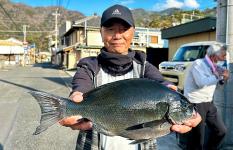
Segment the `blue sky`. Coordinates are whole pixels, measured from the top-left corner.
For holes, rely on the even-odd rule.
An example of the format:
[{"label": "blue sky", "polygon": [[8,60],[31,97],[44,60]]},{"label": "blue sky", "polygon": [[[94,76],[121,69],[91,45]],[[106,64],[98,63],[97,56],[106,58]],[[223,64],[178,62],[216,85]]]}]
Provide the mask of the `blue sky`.
[{"label": "blue sky", "polygon": [[198,9],[202,10],[208,8],[212,8],[216,6],[216,2],[213,0],[11,0],[9,1],[20,3],[18,2],[35,7],[40,6],[56,6],[61,5],[65,8],[71,10],[76,10],[82,13],[87,16],[89,16],[93,14],[94,13],[98,13],[96,14],[101,15],[104,9],[114,4],[121,4],[126,6],[130,8],[131,9],[142,8],[146,10],[160,11],[167,8],[175,7],[189,10],[192,9]]}]

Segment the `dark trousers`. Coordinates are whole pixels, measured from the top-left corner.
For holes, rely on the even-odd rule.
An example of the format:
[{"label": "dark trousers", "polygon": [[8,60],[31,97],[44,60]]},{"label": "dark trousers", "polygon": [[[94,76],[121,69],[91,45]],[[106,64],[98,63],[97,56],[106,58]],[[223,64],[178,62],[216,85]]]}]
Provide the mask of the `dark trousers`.
[{"label": "dark trousers", "polygon": [[[98,132],[94,130],[89,130],[91,131],[80,131],[79,134],[76,145],[76,150],[104,150],[100,143],[101,137],[100,139],[100,134],[96,133]],[[155,150],[156,148],[156,143],[154,143],[154,140],[152,140],[145,143],[139,144],[138,146],[138,150]]]},{"label": "dark trousers", "polygon": [[[187,144],[187,150],[217,150],[223,139],[226,133],[226,128],[223,122],[217,113],[217,109],[215,105],[211,102],[205,102],[207,103],[202,103],[196,104],[196,111],[201,115],[202,119],[201,123],[190,131],[191,132]],[[205,128],[206,124],[210,131],[207,136],[208,137],[208,141],[206,143],[206,147],[204,147],[205,132],[206,134]]]}]

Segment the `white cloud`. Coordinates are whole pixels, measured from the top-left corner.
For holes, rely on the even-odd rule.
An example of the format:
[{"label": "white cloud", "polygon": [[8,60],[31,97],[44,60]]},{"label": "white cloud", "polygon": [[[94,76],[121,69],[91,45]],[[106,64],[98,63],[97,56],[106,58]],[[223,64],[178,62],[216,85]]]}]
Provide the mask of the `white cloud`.
[{"label": "white cloud", "polygon": [[184,3],[185,7],[192,8],[197,8],[201,5],[195,0],[185,0]]},{"label": "white cloud", "polygon": [[115,2],[122,5],[126,5],[131,4],[135,2],[134,0],[114,0]]},{"label": "white cloud", "polygon": [[195,0],[185,0],[181,2],[182,1],[176,0],[166,0],[165,3],[157,3],[153,6],[153,10],[159,11],[162,10],[170,8],[175,8],[173,7],[178,8],[198,8],[200,6],[198,2]]},{"label": "white cloud", "polygon": [[179,0],[167,0],[165,5],[166,5],[167,8],[173,8],[171,7],[179,8],[183,7],[184,4],[183,3],[178,1]]},{"label": "white cloud", "polygon": [[178,1],[179,0],[166,0],[166,2],[164,3],[157,3],[153,6],[153,10],[159,11],[162,10],[170,8],[175,8],[173,7],[178,8],[184,7],[183,6],[184,4],[183,3]]}]

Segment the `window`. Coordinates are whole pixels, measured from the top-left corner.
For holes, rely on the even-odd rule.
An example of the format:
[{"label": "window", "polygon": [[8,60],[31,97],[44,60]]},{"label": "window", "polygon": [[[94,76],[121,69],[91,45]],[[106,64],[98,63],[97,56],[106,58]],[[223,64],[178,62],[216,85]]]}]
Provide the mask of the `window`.
[{"label": "window", "polygon": [[172,60],[175,61],[193,61],[199,58],[203,58],[205,56],[206,50],[209,47],[207,46],[184,46],[186,47],[182,47],[178,49],[174,56]]},{"label": "window", "polygon": [[151,43],[154,44],[158,44],[158,36],[151,36]]}]

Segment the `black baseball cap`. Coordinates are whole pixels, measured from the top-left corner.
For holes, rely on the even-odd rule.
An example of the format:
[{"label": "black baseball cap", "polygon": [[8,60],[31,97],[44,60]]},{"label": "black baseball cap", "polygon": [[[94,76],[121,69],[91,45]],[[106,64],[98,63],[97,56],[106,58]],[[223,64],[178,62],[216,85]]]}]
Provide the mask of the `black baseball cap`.
[{"label": "black baseball cap", "polygon": [[127,7],[117,4],[115,5],[114,5],[108,8],[103,12],[101,20],[101,26],[105,26],[110,20],[115,19],[119,19],[124,21],[129,25],[135,27],[134,21],[131,11]]}]

